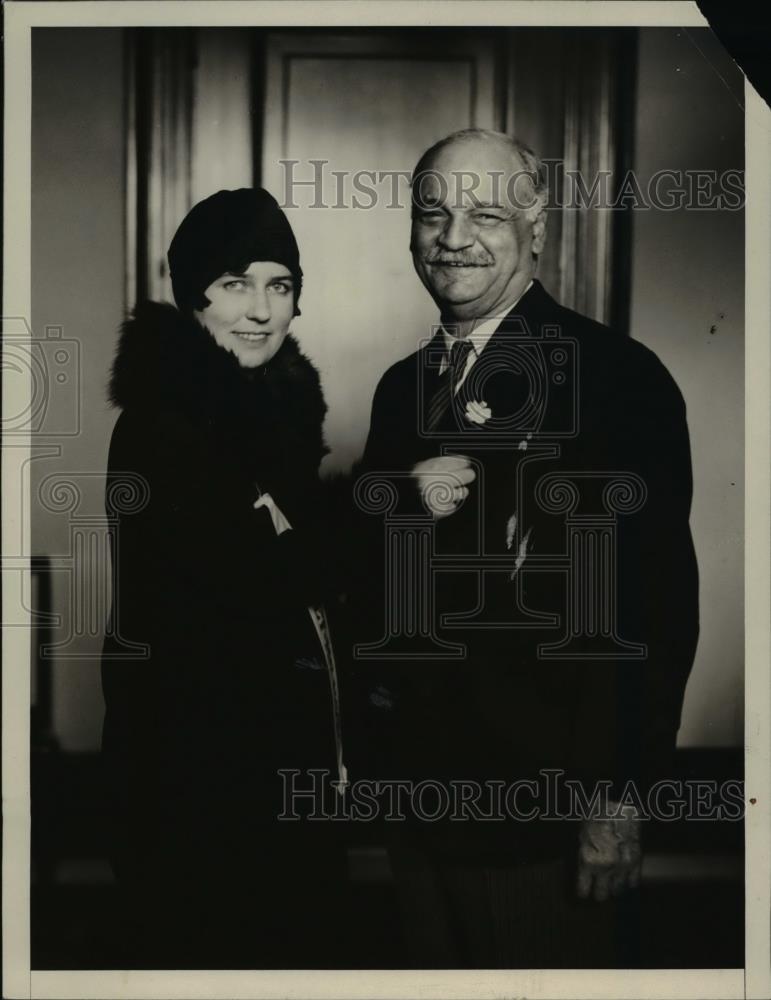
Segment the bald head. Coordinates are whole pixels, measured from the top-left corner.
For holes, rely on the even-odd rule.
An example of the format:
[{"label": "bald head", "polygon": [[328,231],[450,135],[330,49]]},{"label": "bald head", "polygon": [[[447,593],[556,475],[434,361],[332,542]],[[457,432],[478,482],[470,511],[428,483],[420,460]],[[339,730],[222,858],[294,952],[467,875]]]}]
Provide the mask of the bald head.
[{"label": "bald head", "polygon": [[[506,170],[496,182],[501,192],[508,195],[513,203],[524,210],[537,211],[545,207],[548,197],[548,190],[542,162],[531,148],[518,138],[498,131],[476,128],[467,128],[450,134],[437,142],[422,154],[413,172],[413,196],[419,200],[421,181],[432,173],[435,160],[448,146],[470,144],[471,146],[484,144],[502,154],[506,159]],[[473,178],[467,178],[465,188],[472,189],[474,182]],[[480,190],[485,180],[480,174],[479,183]]]}]

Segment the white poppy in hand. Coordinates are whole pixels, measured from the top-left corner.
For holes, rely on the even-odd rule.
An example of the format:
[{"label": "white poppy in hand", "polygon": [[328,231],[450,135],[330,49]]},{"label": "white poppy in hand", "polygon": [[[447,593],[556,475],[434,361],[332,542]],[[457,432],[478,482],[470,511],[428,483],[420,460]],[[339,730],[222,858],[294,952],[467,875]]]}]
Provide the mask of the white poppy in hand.
[{"label": "white poppy in hand", "polygon": [[491,418],[492,414],[490,409],[487,405],[485,401],[478,402],[474,401],[469,401],[466,406],[465,417],[468,421],[479,426],[483,425]]}]

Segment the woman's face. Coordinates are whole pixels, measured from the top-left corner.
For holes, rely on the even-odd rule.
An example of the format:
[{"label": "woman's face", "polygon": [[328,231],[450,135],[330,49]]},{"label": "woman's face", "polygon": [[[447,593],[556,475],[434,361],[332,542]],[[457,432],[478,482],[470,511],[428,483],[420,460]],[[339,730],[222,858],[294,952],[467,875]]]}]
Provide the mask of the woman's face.
[{"label": "woman's face", "polygon": [[206,328],[220,346],[234,354],[242,367],[258,367],[270,361],[282,345],[294,314],[294,283],[291,273],[284,265],[273,262],[258,261],[250,264],[243,273],[224,273],[204,291],[210,305],[194,314],[200,324]]}]

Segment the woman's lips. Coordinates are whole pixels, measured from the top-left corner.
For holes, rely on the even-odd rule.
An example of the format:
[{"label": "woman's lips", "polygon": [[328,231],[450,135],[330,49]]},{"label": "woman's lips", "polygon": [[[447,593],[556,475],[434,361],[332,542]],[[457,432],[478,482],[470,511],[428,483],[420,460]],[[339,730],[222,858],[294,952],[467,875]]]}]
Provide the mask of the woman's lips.
[{"label": "woman's lips", "polygon": [[267,332],[256,333],[250,332],[232,331],[241,340],[252,343],[260,343],[265,341],[270,334]]}]

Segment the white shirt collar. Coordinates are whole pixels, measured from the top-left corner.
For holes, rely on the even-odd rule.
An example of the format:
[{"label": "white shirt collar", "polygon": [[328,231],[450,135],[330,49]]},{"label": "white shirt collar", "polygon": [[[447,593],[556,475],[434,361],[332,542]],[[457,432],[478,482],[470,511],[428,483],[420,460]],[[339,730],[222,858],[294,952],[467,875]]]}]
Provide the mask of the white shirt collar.
[{"label": "white shirt collar", "polygon": [[[503,320],[533,285],[532,279],[521,294],[505,311],[498,315],[476,321],[474,326],[468,335],[468,339],[472,345],[472,353],[475,358],[479,356],[486,345]],[[445,348],[448,356],[454,343],[458,338],[449,333],[443,326],[442,330]],[[440,370],[443,370],[447,362],[444,359]]]}]

